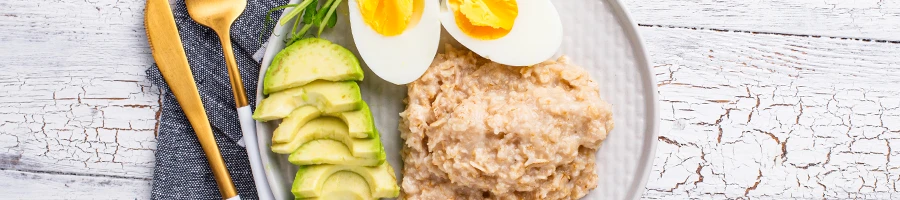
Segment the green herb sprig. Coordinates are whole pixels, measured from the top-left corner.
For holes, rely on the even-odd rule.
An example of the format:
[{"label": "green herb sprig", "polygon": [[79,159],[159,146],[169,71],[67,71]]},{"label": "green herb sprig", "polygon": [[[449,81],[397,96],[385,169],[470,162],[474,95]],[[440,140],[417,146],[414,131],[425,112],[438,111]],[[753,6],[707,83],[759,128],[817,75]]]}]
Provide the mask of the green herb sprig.
[{"label": "green herb sprig", "polygon": [[[273,8],[267,11],[264,26],[264,30],[268,29],[273,20],[271,16],[273,12],[288,8],[294,8],[277,22],[282,26],[288,23],[293,19],[294,23],[291,29],[290,36],[285,45],[289,45],[305,37],[308,30],[314,26],[318,28],[316,37],[319,37],[324,29],[334,27],[337,21],[336,10],[342,0],[327,0],[324,4],[320,5],[318,0],[305,0],[297,4],[289,4]],[[262,34],[260,34],[260,41],[262,41]]]}]

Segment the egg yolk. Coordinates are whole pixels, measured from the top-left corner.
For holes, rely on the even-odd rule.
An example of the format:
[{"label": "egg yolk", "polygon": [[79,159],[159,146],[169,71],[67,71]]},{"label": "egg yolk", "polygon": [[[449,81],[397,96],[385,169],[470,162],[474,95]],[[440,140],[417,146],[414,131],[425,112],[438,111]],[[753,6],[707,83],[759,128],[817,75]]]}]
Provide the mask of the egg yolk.
[{"label": "egg yolk", "polygon": [[409,27],[414,26],[421,17],[424,7],[423,0],[357,0],[358,6],[361,12],[363,21],[379,34],[386,36],[394,36],[399,35]]},{"label": "egg yolk", "polygon": [[454,12],[455,21],[462,32],[474,38],[486,40],[490,40],[499,38],[508,34],[513,26],[518,13],[518,8],[516,0],[449,0],[448,2],[451,10]]}]

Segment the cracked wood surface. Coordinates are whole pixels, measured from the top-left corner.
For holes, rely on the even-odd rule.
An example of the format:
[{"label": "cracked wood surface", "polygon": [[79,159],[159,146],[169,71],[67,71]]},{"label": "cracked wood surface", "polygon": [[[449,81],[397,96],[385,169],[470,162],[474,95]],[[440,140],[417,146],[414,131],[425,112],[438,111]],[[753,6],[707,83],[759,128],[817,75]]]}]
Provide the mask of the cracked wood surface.
[{"label": "cracked wood surface", "polygon": [[73,0],[49,1],[8,0],[0,2],[0,43],[0,135],[0,193],[11,199],[56,198],[108,198],[113,199],[148,198],[156,143],[155,132],[160,100],[159,89],[151,85],[144,72],[152,63],[142,25],[143,2],[95,1],[77,1]]},{"label": "cracked wood surface", "polygon": [[821,38],[693,30],[680,28],[640,28],[650,48],[661,98],[661,124],[657,156],[644,194],[645,199],[676,199],[697,198],[730,199],[748,197],[768,199],[800,198],[805,199],[900,199],[900,157],[900,68],[900,44]]},{"label": "cracked wood surface", "polygon": [[791,34],[886,41],[900,43],[900,1],[884,0],[755,0],[751,1],[743,0],[623,0],[636,22],[642,25],[663,26],[671,26],[758,32],[778,34]]},{"label": "cracked wood surface", "polygon": [[[775,0],[746,3],[737,0],[697,1],[627,0],[629,7],[650,52],[659,87],[662,123],[657,156],[644,195],[644,199],[729,199],[750,198],[773,199],[793,198],[808,199],[897,199],[900,185],[900,82],[900,49],[898,3],[893,1],[791,1]],[[11,199],[52,198],[78,198],[145,199],[149,197],[155,146],[155,131],[160,101],[159,90],[148,82],[143,71],[152,63],[142,24],[143,1],[92,1],[64,0],[52,1],[6,0],[1,3],[0,15],[0,193]]]}]

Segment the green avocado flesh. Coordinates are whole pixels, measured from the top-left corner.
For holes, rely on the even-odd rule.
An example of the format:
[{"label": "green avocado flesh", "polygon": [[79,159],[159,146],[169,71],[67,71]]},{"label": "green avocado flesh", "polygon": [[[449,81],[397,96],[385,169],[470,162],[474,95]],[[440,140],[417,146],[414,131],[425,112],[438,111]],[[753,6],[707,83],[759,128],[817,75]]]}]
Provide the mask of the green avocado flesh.
[{"label": "green avocado flesh", "polygon": [[376,132],[373,117],[371,112],[367,104],[363,101],[361,109],[354,111],[335,113],[326,113],[325,115],[339,118],[343,120],[348,126],[350,135],[355,138],[369,138],[376,137]]},{"label": "green avocado flesh", "polygon": [[381,143],[380,138],[376,137],[363,139],[351,137],[348,132],[348,128],[346,124],[338,118],[330,117],[321,117],[309,121],[296,132],[293,139],[286,143],[273,143],[271,147],[273,152],[283,154],[288,154],[292,153],[302,145],[314,140],[321,139],[329,139],[339,141],[348,147],[352,155],[359,158],[372,158],[379,157],[383,150]]},{"label": "green avocado flesh", "polygon": [[[310,106],[305,106],[296,109],[289,114],[278,126],[273,133],[273,143],[286,143],[291,141],[298,130],[309,121],[323,115],[317,108]],[[331,114],[323,114],[326,116],[336,117],[341,119],[348,127],[348,131],[352,138],[370,138],[375,137],[375,128],[373,118],[368,106],[363,101],[362,106],[359,110],[335,113]]]},{"label": "green avocado flesh", "polygon": [[371,194],[369,187],[365,179],[361,176],[353,172],[347,171],[339,171],[330,176],[324,183],[322,188],[322,192],[320,192],[320,197],[301,198],[305,200],[370,200],[374,199]]},{"label": "green avocado flesh", "polygon": [[361,81],[364,77],[359,62],[353,53],[340,45],[334,44],[327,40],[316,38],[308,38],[296,42],[282,50],[276,55],[267,70],[264,79],[264,86],[263,90],[264,94],[270,94],[288,89],[305,85],[316,80],[341,81]]},{"label": "green avocado flesh", "polygon": [[316,81],[306,85],[272,94],[260,102],[253,116],[254,119],[260,121],[267,121],[284,118],[297,108],[308,105],[316,107],[320,111],[326,113],[336,113],[357,110],[362,106],[362,100],[359,88],[356,82],[352,81],[335,82],[323,81]]},{"label": "green avocado flesh", "polygon": [[[346,165],[315,165],[301,166],[296,175],[292,188],[292,192],[297,199],[311,198],[330,199],[331,195],[336,195],[335,190],[341,190],[346,193],[352,193],[351,196],[364,196],[366,194],[350,187],[358,187],[362,185],[367,185],[370,193],[370,198],[390,198],[399,196],[399,187],[396,183],[396,178],[393,170],[388,163],[383,163],[375,167],[350,166]],[[351,172],[357,174],[362,180],[352,176],[339,174],[339,172]],[[339,182],[340,185],[331,186],[330,181]],[[361,181],[365,181],[365,183],[358,183]]]},{"label": "green avocado flesh", "polygon": [[258,104],[252,118],[259,121],[282,120],[273,133],[271,151],[280,154],[290,154],[288,161],[299,167],[291,189],[296,199],[337,200],[368,200],[397,197],[400,189],[392,167],[385,161],[386,155],[370,109],[362,99],[359,86],[356,81],[362,81],[364,77],[360,63],[354,54],[347,49],[324,39],[314,38],[306,38],[295,42],[282,50],[275,56],[264,75],[262,92],[267,96]]},{"label": "green avocado flesh", "polygon": [[311,141],[304,144],[289,156],[288,161],[299,166],[305,165],[328,164],[362,166],[376,166],[384,162],[386,155],[383,149],[377,157],[367,157],[369,158],[354,157],[347,146],[339,141],[327,139],[320,139]]},{"label": "green avocado flesh", "polygon": [[312,106],[303,106],[292,111],[278,126],[274,131],[272,139],[274,143],[286,143],[291,141],[295,135],[296,132],[308,122],[312,120],[321,116],[321,112],[316,108]]}]

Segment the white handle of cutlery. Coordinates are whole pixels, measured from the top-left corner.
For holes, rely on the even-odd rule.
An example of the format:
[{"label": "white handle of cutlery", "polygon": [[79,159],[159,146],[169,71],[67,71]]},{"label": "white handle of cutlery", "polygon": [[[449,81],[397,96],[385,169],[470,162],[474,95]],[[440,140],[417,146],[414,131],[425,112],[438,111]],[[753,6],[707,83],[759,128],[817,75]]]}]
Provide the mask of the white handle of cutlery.
[{"label": "white handle of cutlery", "polygon": [[255,126],[255,122],[252,118],[252,114],[250,106],[244,106],[237,109],[241,127],[243,135],[242,139],[246,149],[254,180],[258,195],[260,200],[274,200],[274,196],[272,195],[270,187],[268,183],[260,155],[258,145],[259,145]]}]

